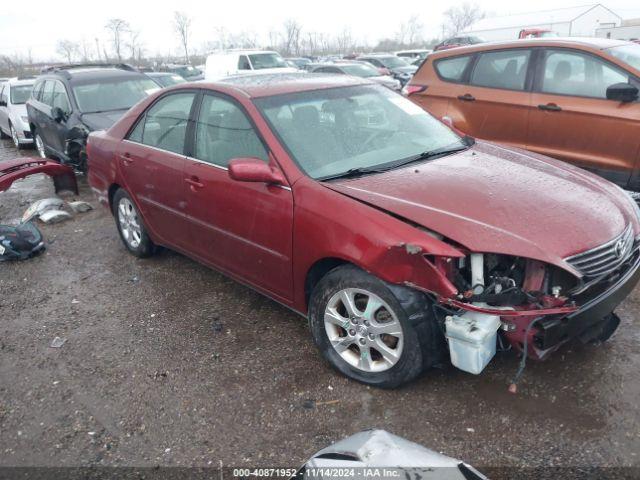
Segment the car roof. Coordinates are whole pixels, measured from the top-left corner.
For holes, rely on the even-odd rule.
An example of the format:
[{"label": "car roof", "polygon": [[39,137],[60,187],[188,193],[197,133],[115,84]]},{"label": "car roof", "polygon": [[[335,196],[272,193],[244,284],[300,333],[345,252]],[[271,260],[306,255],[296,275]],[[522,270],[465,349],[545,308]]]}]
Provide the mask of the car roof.
[{"label": "car roof", "polygon": [[84,83],[95,80],[106,80],[131,77],[136,78],[145,77],[143,73],[136,71],[125,70],[113,67],[84,67],[56,70],[44,73],[42,77],[50,76],[61,77],[68,80],[71,83]]},{"label": "car roof", "polygon": [[599,50],[630,44],[632,42],[594,37],[550,37],[546,38],[524,39],[516,39],[507,41],[495,42],[486,42],[478,44],[458,47],[454,49],[443,50],[432,53],[433,58],[455,55],[466,52],[470,53],[480,51],[494,49],[522,47],[572,47],[581,46]]},{"label": "car roof", "polygon": [[151,72],[143,72],[148,76],[153,76],[157,77],[164,76],[178,76],[176,73],[172,72],[160,72],[155,71]]},{"label": "car roof", "polygon": [[229,77],[218,82],[230,86],[253,98],[257,98],[285,94],[342,87],[373,84],[363,79],[344,75],[320,74],[301,73],[295,73],[252,74]]},{"label": "car roof", "polygon": [[4,82],[11,86],[28,85],[32,85],[35,83],[36,79],[35,77],[24,77],[26,78],[19,77],[15,77],[9,79]]},{"label": "car roof", "polygon": [[215,51],[210,53],[209,55],[243,55],[264,54],[273,54],[278,52],[270,50],[255,50],[247,49],[249,50],[238,49],[240,50],[235,50]]}]

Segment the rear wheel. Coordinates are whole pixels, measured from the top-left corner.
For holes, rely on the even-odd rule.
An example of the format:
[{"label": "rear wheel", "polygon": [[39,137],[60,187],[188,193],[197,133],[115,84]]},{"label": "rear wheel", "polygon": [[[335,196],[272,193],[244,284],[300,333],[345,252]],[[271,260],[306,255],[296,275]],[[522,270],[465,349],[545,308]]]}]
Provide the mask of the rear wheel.
[{"label": "rear wheel", "polygon": [[325,358],[341,373],[360,382],[384,388],[393,388],[410,381],[418,376],[430,362],[429,346],[433,343],[430,337],[435,333],[430,324],[432,318],[423,318],[419,325],[409,318],[407,308],[383,281],[353,266],[347,265],[332,270],[316,285],[310,300],[309,318],[313,339]]},{"label": "rear wheel", "polygon": [[146,231],[141,217],[129,195],[124,189],[118,189],[114,196],[113,203],[113,211],[119,233],[122,240],[127,249],[135,256],[142,258],[152,256],[155,250],[155,246]]},{"label": "rear wheel", "polygon": [[7,139],[11,137],[5,133],[4,132],[0,127],[0,139]]}]

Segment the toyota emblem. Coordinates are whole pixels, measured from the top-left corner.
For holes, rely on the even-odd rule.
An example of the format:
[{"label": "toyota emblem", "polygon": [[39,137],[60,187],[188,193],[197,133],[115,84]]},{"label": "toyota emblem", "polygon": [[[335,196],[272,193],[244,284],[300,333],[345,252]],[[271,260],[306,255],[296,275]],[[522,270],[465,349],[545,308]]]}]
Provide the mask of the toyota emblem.
[{"label": "toyota emblem", "polygon": [[615,244],[614,251],[615,255],[618,259],[622,257],[624,253],[625,247],[625,242],[622,238]]}]

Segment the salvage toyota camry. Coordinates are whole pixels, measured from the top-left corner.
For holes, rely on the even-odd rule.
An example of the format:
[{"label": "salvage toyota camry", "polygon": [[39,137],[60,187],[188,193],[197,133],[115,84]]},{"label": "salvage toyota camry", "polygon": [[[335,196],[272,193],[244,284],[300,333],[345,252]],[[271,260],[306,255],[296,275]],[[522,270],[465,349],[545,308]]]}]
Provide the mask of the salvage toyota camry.
[{"label": "salvage toyota camry", "polygon": [[497,345],[523,352],[523,358],[542,359],[569,339],[604,342],[620,323],[613,311],[638,282],[640,225],[638,208],[622,190],[607,181],[555,160],[462,137],[397,93],[358,78],[291,74],[244,76],[219,83],[184,84],[156,93],[134,107],[108,131],[92,133],[88,141],[89,182],[101,201],[111,209],[126,249],[140,258],[153,254],[158,246],[169,247],[229,275],[309,318],[313,340],[329,363],[352,379],[382,387],[396,387],[449,357],[456,367],[478,374],[494,356]]}]

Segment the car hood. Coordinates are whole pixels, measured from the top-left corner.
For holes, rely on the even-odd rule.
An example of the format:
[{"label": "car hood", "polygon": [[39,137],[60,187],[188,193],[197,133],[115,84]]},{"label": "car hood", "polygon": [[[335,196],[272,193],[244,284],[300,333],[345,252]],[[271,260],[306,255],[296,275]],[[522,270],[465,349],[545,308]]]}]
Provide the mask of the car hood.
[{"label": "car hood", "polygon": [[82,121],[91,131],[108,129],[126,113],[127,109],[120,110],[98,113],[86,113],[82,114]]},{"label": "car hood", "polygon": [[625,193],[608,182],[576,168],[551,159],[485,143],[478,143],[469,150],[438,159],[382,173],[323,183],[329,188],[437,232],[473,251],[506,254],[536,259],[554,264],[576,273],[562,258],[603,244],[622,232],[631,221],[638,234],[638,224]]}]

